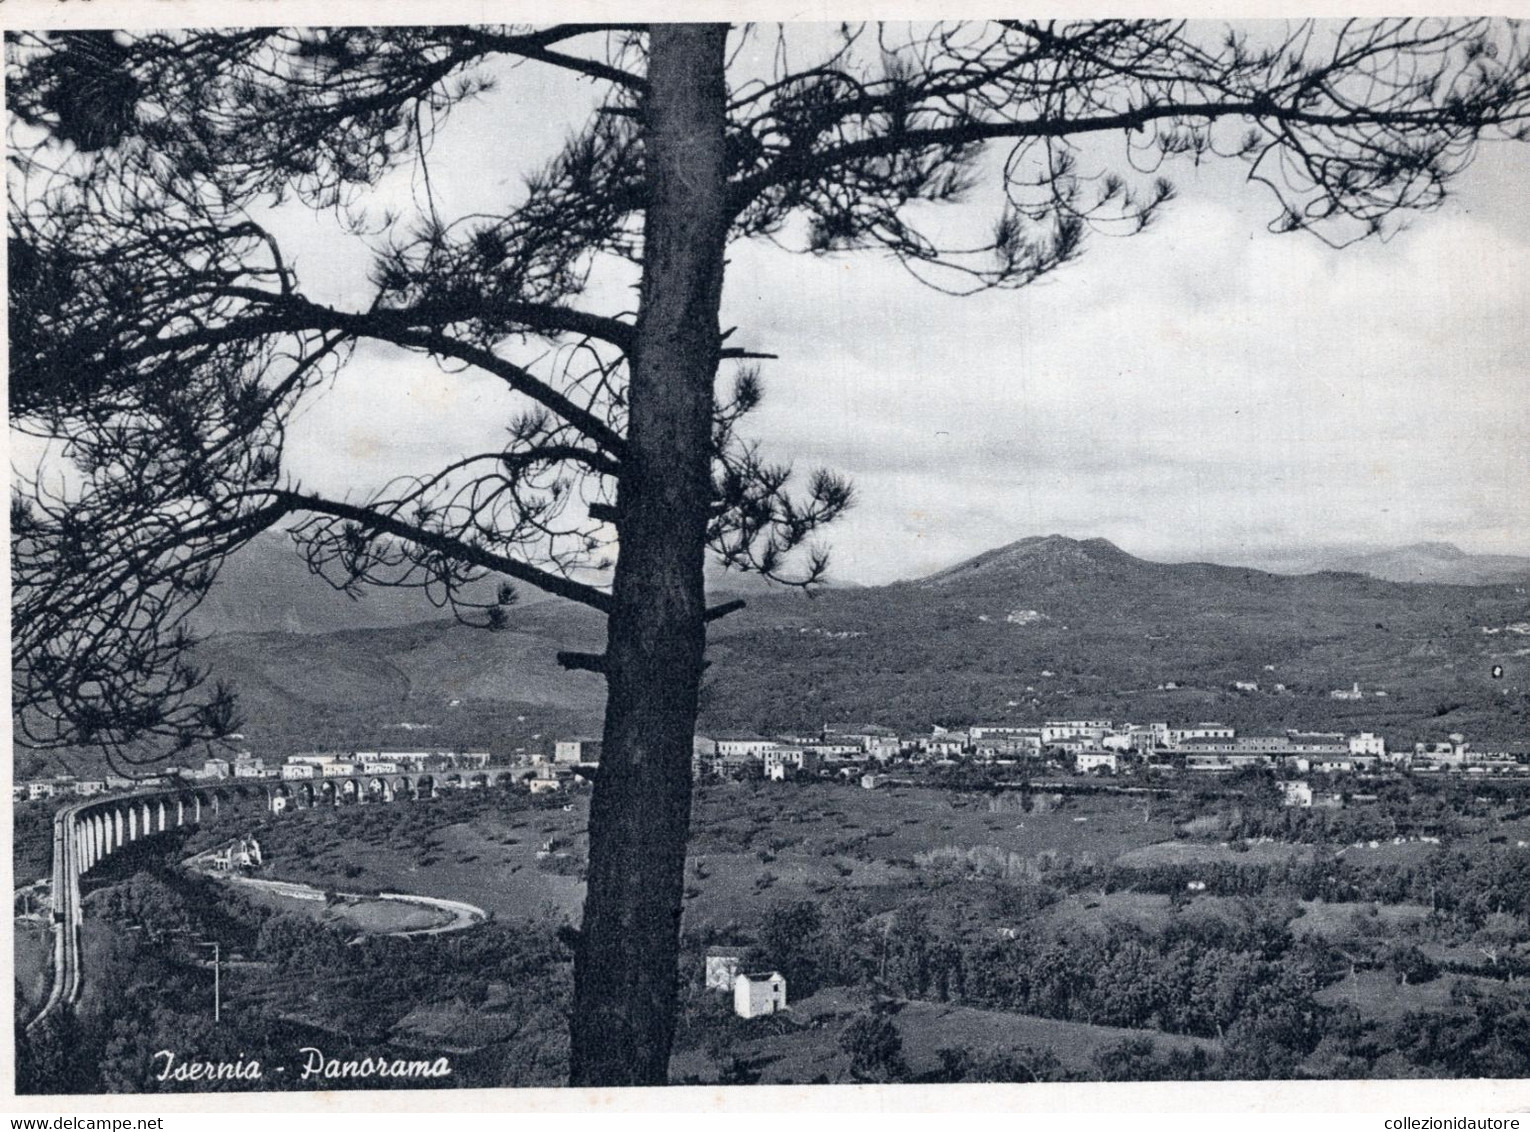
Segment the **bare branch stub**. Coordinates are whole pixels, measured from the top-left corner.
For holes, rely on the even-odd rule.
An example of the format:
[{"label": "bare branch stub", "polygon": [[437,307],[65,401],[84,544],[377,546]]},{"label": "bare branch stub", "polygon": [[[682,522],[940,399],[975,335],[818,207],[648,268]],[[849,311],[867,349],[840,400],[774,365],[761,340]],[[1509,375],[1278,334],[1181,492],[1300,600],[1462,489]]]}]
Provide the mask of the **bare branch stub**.
[{"label": "bare branch stub", "polygon": [[742,599],[733,599],[709,608],[706,612],[706,620],[710,622],[715,621],[740,611],[747,607],[747,602]]}]

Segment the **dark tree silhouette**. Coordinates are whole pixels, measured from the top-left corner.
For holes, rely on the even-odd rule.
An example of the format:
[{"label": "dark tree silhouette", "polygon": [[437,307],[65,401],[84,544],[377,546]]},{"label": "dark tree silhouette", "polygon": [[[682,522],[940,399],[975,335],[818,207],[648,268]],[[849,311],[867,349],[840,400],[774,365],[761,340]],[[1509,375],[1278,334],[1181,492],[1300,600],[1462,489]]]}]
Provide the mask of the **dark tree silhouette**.
[{"label": "dark tree silhouette", "polygon": [[[589,893],[576,955],[572,1080],[589,1085],[664,1081],[673,1028],[678,931],[690,800],[689,758],[708,619],[701,566],[707,548],[727,565],[809,585],[827,564],[812,535],[850,504],[849,486],[828,471],[812,474],[801,493],[736,430],[761,393],[753,355],[718,324],[728,243],[761,238],[810,255],[879,248],[945,291],[1021,286],[1075,258],[1092,229],[1140,230],[1174,194],[1159,168],[1175,160],[1237,159],[1277,196],[1276,231],[1307,229],[1336,244],[1386,231],[1395,217],[1436,207],[1483,137],[1525,138],[1530,86],[1524,32],[1486,21],[1387,21],[1263,26],[1248,33],[1153,20],[763,30],[694,25],[23,33],[8,38],[12,426],[49,440],[54,460],[13,492],[13,700],[21,734],[34,745],[97,743],[128,762],[226,735],[238,722],[231,693],[188,664],[186,620],[226,557],[264,529],[289,528],[314,570],[336,586],[415,585],[471,623],[500,627],[521,583],[594,607],[609,616],[605,653],[561,658],[608,681],[603,760],[592,806]],[[291,481],[281,463],[287,421],[323,382],[353,378],[352,352],[363,343],[493,375],[522,405],[500,449],[470,454],[368,497],[333,498]],[[442,218],[430,188],[429,143],[456,107],[533,65],[598,89],[601,107],[496,215]],[[425,176],[420,215],[384,219],[370,234],[375,253],[368,301],[344,309],[315,300],[260,217],[274,200],[344,215],[387,171],[412,162]],[[943,204],[979,208],[982,184],[1002,186],[986,237],[962,243],[920,224]],[[635,312],[590,309],[591,273],[613,262],[641,272]],[[503,579],[494,601],[474,597],[489,576]]]}]

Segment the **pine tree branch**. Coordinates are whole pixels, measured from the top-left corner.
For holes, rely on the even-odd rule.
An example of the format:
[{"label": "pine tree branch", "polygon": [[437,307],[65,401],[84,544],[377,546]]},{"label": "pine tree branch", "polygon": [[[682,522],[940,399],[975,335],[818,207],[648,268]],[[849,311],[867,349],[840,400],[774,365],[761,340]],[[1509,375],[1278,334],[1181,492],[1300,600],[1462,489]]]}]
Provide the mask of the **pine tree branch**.
[{"label": "pine tree branch", "polygon": [[354,505],[307,493],[275,490],[273,496],[290,504],[291,509],[329,515],[354,522],[366,529],[395,536],[461,561],[506,575],[552,594],[572,600],[603,612],[608,612],[611,604],[610,595],[598,589],[526,563],[491,552],[453,537],[428,530],[368,507]]},{"label": "pine tree branch", "polygon": [[603,62],[550,50],[551,45],[579,35],[616,31],[642,31],[643,25],[610,24],[590,25],[559,25],[523,35],[504,35],[487,32],[473,34],[473,42],[483,48],[555,66],[590,77],[611,82],[638,92],[647,91],[647,83],[644,78]]},{"label": "pine tree branch", "polygon": [[[514,389],[556,414],[605,450],[619,458],[625,451],[625,440],[605,422],[523,368],[482,347],[453,338],[436,329],[419,329],[415,324],[427,320],[412,316],[414,312],[381,310],[357,313],[341,311],[295,296],[274,295],[255,288],[231,288],[223,293],[270,304],[269,310],[173,337],[153,339],[112,359],[121,366],[148,358],[271,334],[318,330],[340,332],[355,338],[367,338],[458,360],[492,373]],[[542,320],[542,328],[589,334],[617,344],[631,331],[622,323],[556,307],[533,304],[510,304],[526,307],[525,316]],[[458,311],[456,318],[471,317]]]},{"label": "pine tree branch", "polygon": [[[813,179],[846,164],[934,147],[955,147],[988,141],[1070,137],[1102,132],[1131,131],[1165,119],[1198,118],[1210,121],[1231,116],[1270,120],[1277,124],[1339,129],[1363,126],[1423,128],[1461,127],[1461,123],[1448,106],[1430,106],[1389,111],[1363,108],[1341,112],[1315,112],[1279,102],[1272,94],[1258,94],[1251,97],[1187,103],[1152,103],[1112,114],[1047,117],[1015,121],[970,121],[948,126],[905,130],[852,141],[821,150],[790,150],[761,171],[733,183],[728,202],[734,216],[746,209],[762,192],[779,185]],[[1484,117],[1479,126],[1506,125],[1530,119],[1530,108],[1520,108]]]}]

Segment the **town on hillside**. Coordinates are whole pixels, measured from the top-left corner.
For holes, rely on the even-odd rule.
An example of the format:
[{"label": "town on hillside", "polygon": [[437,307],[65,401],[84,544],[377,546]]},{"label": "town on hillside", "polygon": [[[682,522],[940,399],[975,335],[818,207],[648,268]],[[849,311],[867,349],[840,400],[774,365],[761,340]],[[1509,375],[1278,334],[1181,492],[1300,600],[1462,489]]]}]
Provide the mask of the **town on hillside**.
[{"label": "town on hillside", "polygon": [[[719,731],[695,736],[691,769],[697,779],[842,779],[871,788],[897,780],[892,776],[967,766],[1002,773],[1066,775],[1080,777],[1214,775],[1254,769],[1277,770],[1287,779],[1297,775],[1359,775],[1373,778],[1396,774],[1530,775],[1530,751],[1476,750],[1463,734],[1393,750],[1378,733],[1285,731],[1274,734],[1240,734],[1233,726],[1207,721],[1179,724],[1097,720],[1049,720],[1035,725],[981,724],[908,733],[877,725],[824,727],[815,735]],[[164,766],[152,776],[85,778],[64,774],[14,783],[12,800],[21,802],[172,786],[254,780],[301,784],[328,779],[362,780],[373,794],[393,789],[386,780],[401,775],[428,781],[429,790],[510,785],[538,794],[587,785],[600,759],[600,739],[576,736],[555,740],[550,754],[520,751],[506,758],[486,751],[398,750],[304,752],[268,760],[248,750],[206,759],[198,766]],[[1307,782],[1289,781],[1284,785],[1289,805],[1337,804],[1338,794],[1315,794]]]}]

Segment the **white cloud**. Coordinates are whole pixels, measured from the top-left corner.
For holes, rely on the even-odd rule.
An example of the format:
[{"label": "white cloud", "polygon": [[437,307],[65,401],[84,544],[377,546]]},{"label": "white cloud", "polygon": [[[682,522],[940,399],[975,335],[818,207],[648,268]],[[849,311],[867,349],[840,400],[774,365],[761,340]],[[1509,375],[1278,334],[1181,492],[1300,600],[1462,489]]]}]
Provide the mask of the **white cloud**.
[{"label": "white cloud", "polygon": [[774,449],[848,470],[861,488],[861,508],[832,538],[844,576],[882,579],[910,574],[1013,537],[1055,530],[1112,537],[1141,552],[1176,557],[1228,555],[1244,548],[1318,542],[1455,538],[1473,550],[1527,550],[1526,452],[1530,431],[1530,376],[1525,365],[1530,308],[1530,241],[1522,227],[1457,208],[1424,218],[1392,242],[1334,251],[1308,237],[1267,235],[1263,199],[1236,198],[1216,185],[1190,188],[1156,230],[1129,240],[1095,240],[1081,260],[1024,292],[952,300],[930,294],[873,257],[812,261],[754,248],[736,254],[728,306],[756,346],[783,353],[767,370],[769,397],[755,427]]},{"label": "white cloud", "polygon": [[[1518,203],[1530,174],[1530,152],[1524,146],[1488,151],[1461,181],[1461,198],[1389,242],[1332,251],[1309,237],[1267,235],[1271,201],[1229,165],[1178,173],[1183,194],[1148,233],[1127,239],[1093,238],[1080,261],[1024,291],[952,299],[930,292],[877,254],[811,260],[757,244],[733,248],[723,317],[740,326],[735,342],[781,355],[764,366],[768,396],[751,427],[773,455],[847,471],[859,487],[860,506],[828,537],[842,577],[871,581],[914,575],[1028,533],[1105,535],[1138,552],[1164,557],[1225,557],[1254,547],[1450,538],[1473,550],[1530,553],[1530,224]],[[397,474],[426,472],[461,453],[495,446],[519,405],[492,377],[442,373],[427,359],[366,348],[292,428],[290,466],[310,486],[361,495]],[[585,109],[588,85],[527,88],[530,68],[481,105],[464,109],[435,152],[432,183],[444,215],[495,207],[518,193],[520,177],[549,156]],[[333,218],[286,212],[272,220],[318,298],[349,305],[363,300],[354,282],[367,263],[365,242],[337,233]],[[422,178],[402,172],[369,205],[419,200]],[[622,279],[597,296],[631,306]]]}]

